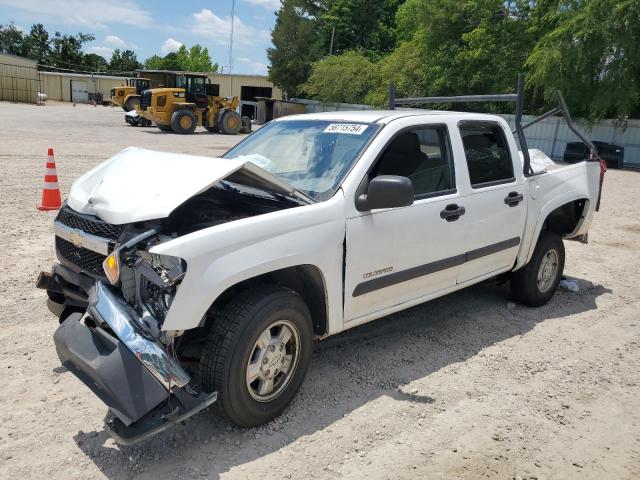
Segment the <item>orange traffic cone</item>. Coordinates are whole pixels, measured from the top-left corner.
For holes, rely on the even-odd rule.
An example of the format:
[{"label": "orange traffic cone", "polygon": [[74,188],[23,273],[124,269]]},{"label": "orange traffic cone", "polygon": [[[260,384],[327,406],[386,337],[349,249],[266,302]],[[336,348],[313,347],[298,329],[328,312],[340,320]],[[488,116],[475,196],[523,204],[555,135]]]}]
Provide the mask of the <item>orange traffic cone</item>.
[{"label": "orange traffic cone", "polygon": [[49,147],[48,152],[48,157],[45,172],[44,186],[42,194],[42,204],[37,206],[37,209],[42,211],[51,210],[58,210],[61,206],[61,196],[59,188],[56,168],[53,149]]}]

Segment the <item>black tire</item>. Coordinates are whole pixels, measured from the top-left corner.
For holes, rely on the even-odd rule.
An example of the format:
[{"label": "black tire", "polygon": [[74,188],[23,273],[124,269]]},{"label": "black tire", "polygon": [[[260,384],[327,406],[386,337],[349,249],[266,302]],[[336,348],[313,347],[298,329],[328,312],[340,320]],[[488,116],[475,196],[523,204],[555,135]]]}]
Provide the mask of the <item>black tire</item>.
[{"label": "black tire", "polygon": [[242,121],[242,124],[241,133],[247,134],[252,132],[252,125],[250,117],[246,116],[242,116],[244,117],[241,117]]},{"label": "black tire", "polygon": [[197,119],[195,115],[191,110],[187,109],[183,109],[177,111],[172,114],[171,121],[171,126],[174,133],[181,134],[190,134],[194,132],[196,128],[197,124]]},{"label": "black tire", "polygon": [[173,130],[171,126],[163,125],[157,125],[157,128],[162,131],[165,132],[173,132]]},{"label": "black tire", "polygon": [[[562,277],[565,259],[564,245],[561,236],[553,232],[543,231],[541,233],[530,261],[522,268],[512,273],[510,279],[511,291],[514,298],[525,305],[536,307],[544,305],[553,297]],[[542,280],[542,286],[539,281],[539,274],[543,260],[549,255],[556,260],[556,267],[552,269],[553,275],[546,275],[547,281]]]},{"label": "black tire", "polygon": [[222,114],[219,127],[221,132],[228,135],[234,135],[239,133],[242,127],[242,120],[240,116],[237,112],[231,110],[227,110]]},{"label": "black tire", "polygon": [[[212,326],[200,360],[199,371],[203,389],[209,392],[218,391],[218,398],[216,404],[220,412],[232,423],[241,427],[250,427],[260,425],[280,415],[296,394],[304,379],[311,358],[313,335],[311,318],[307,306],[298,294],[286,288],[267,285],[242,292],[215,311]],[[253,397],[246,377],[250,358],[255,355],[256,341],[269,326],[284,320],[289,322],[297,332],[298,352],[297,361],[293,362],[290,376],[282,377],[281,390],[277,391],[274,398],[260,401]]]}]

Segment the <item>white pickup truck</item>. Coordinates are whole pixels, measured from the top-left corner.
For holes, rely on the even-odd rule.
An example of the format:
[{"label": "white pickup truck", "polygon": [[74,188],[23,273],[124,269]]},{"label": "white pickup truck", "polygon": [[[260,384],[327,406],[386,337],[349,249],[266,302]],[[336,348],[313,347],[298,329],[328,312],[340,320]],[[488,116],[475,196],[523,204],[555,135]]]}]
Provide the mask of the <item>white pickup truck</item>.
[{"label": "white pickup truck", "polygon": [[38,286],[47,290],[50,307],[62,323],[53,337],[62,363],[108,404],[113,416],[108,425],[120,443],[136,442],[215,403],[230,422],[245,427],[259,425],[278,416],[297,393],[308,367],[314,341],[500,275],[510,280],[513,297],[526,305],[541,306],[553,296],[562,276],[565,261],[564,238],[585,242],[599,193],[600,164],[593,160],[566,166],[552,165],[525,175],[514,137],[505,121],[499,116],[431,111],[368,111],[298,115],[275,120],[251,134],[219,159],[128,148],[75,181],[67,202],[55,220],[56,250],[60,263],[39,277]]}]

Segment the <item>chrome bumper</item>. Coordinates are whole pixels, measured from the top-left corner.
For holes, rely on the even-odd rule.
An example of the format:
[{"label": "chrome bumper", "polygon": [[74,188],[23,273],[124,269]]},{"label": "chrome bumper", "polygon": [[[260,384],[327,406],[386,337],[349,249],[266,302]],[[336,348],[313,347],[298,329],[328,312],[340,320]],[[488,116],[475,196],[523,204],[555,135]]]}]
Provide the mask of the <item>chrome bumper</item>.
[{"label": "chrome bumper", "polygon": [[83,312],[72,313],[63,321],[54,334],[54,343],[61,362],[108,406],[112,414],[107,422],[108,430],[118,443],[129,445],[141,441],[191,417],[216,401],[217,392],[199,392],[199,386],[187,385],[190,378],[173,357],[167,355],[162,345],[147,333],[134,309],[101,282],[97,282],[88,289],[88,313],[94,322],[82,322]]},{"label": "chrome bumper", "polygon": [[178,363],[173,357],[169,356],[162,345],[148,334],[141,322],[138,314],[127,302],[117,296],[101,281],[97,281],[89,293],[88,314],[99,324],[107,324],[118,338],[166,389],[174,386],[182,387],[190,381],[190,376]]}]

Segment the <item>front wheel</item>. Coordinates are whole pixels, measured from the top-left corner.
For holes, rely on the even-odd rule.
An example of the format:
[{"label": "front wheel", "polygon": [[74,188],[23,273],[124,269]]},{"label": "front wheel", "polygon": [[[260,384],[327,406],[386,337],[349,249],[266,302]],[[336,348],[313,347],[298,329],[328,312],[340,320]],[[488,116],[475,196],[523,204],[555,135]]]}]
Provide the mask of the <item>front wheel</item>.
[{"label": "front wheel", "polygon": [[242,120],[240,116],[236,111],[228,110],[223,113],[221,118],[219,127],[221,132],[228,135],[234,135],[239,133],[242,127]]},{"label": "front wheel", "polygon": [[278,416],[291,401],[303,382],[311,357],[313,333],[310,313],[305,303],[298,294],[286,288],[275,286],[265,286],[243,292],[215,312],[212,327],[200,361],[200,376],[205,391],[218,391],[218,408],[227,419],[237,426],[250,427],[265,423]]},{"label": "front wheel", "polygon": [[512,294],[515,299],[524,304],[535,307],[543,305],[551,299],[557,289],[563,274],[565,255],[564,245],[559,234],[543,230],[540,235],[533,254],[528,264],[522,268],[512,273],[510,281]]},{"label": "front wheel", "polygon": [[174,133],[181,134],[190,134],[194,132],[196,128],[197,124],[197,119],[195,114],[191,110],[187,109],[182,109],[184,110],[179,110],[173,113],[171,119],[171,126]]}]

